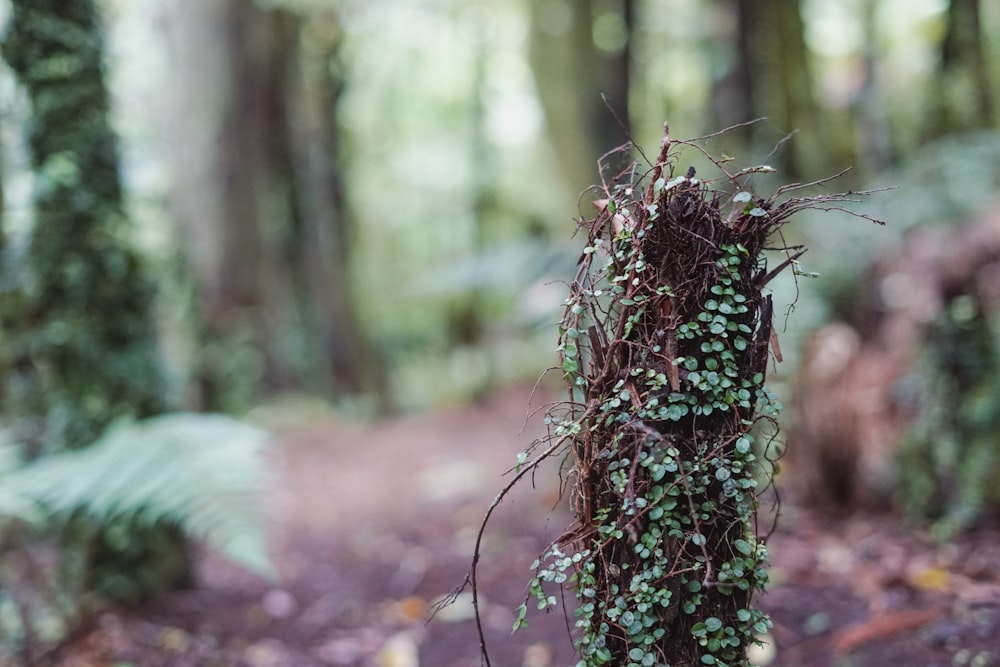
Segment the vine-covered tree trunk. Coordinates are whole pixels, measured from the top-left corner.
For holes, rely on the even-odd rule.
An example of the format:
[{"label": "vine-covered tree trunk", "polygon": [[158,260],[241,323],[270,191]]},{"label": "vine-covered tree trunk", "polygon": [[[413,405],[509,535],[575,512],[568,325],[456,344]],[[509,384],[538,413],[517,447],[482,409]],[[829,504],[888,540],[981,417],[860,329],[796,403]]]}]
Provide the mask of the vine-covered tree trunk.
[{"label": "vine-covered tree trunk", "polygon": [[[161,369],[152,304],[156,289],[138,252],[132,246],[128,221],[124,214],[117,139],[109,123],[109,105],[103,70],[104,44],[99,14],[93,1],[15,0],[0,51],[26,91],[32,107],[27,145],[36,183],[33,197],[34,225],[22,254],[8,247],[4,270],[7,287],[0,310],[4,341],[3,412],[13,423],[27,458],[90,444],[117,418],[150,416],[167,409],[167,389]],[[74,521],[67,534],[89,533],[83,544],[75,536],[67,542],[66,562],[81,562],[90,588],[125,597],[135,597],[186,578],[188,571],[186,544],[171,529],[139,529],[132,525],[106,531]]]},{"label": "vine-covered tree trunk", "polygon": [[779,403],[764,385],[773,342],[772,303],[765,286],[779,271],[794,263],[801,249],[783,248],[783,262],[771,268],[765,258],[768,240],[798,210],[844,199],[838,194],[803,199],[788,195],[799,185],[782,187],[764,199],[749,192],[743,177],[773,169],[755,166],[732,174],[717,160],[712,181],[698,180],[693,169],[677,174],[677,152],[686,144],[665,137],[658,159],[644,179],[633,181],[631,167],[604,184],[597,217],[586,224],[590,232],[566,303],[559,336],[561,363],[569,394],[565,409],[550,413],[554,443],[521,470],[530,473],[540,461],[568,447],[574,459],[573,509],[579,522],[544,554],[529,588],[542,609],[558,604],[547,584],[568,582],[578,600],[576,644],[585,666],[629,665],[685,667],[695,665],[747,665],[747,648],[769,628],[768,618],[752,606],[753,596],[767,582],[767,537],[757,523],[757,489],[770,473],[758,457],[776,454],[771,445]]}]

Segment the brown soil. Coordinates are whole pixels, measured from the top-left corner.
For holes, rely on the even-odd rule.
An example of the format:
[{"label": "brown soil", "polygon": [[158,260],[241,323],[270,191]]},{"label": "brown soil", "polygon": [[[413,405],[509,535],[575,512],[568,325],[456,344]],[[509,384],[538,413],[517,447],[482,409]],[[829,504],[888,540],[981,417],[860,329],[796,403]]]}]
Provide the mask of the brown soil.
[{"label": "brown soil", "polygon": [[[44,664],[72,667],[467,667],[481,665],[479,642],[467,593],[428,622],[430,605],[460,584],[468,568],[478,527],[486,508],[509,477],[503,475],[542,428],[535,418],[523,430],[530,392],[522,388],[502,392],[478,404],[366,425],[309,416],[281,426],[273,454],[275,476],[264,496],[272,532],[272,555],[282,578],[266,582],[206,553],[201,560],[201,585],[135,612],[108,612],[97,618],[89,631]],[[891,516],[827,517],[785,506],[770,542],[773,584],[761,600],[775,626],[762,660],[776,666],[873,665],[1000,665],[1000,529],[983,529],[952,544],[938,547]],[[534,490],[526,483],[502,503],[486,535],[480,571],[480,601],[490,657],[493,667],[564,667],[576,664],[564,616],[529,613],[530,628],[511,634],[515,610],[523,598],[532,560],[571,520],[558,493],[558,471],[553,468],[538,474]]]}]

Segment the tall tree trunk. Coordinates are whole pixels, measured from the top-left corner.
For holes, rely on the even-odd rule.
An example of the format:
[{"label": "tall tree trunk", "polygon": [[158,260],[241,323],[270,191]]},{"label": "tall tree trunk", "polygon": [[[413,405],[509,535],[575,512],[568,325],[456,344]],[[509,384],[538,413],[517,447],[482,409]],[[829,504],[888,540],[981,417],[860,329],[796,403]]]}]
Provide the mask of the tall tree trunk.
[{"label": "tall tree trunk", "polygon": [[164,409],[166,392],[161,372],[151,305],[155,287],[128,239],[129,226],[124,214],[117,141],[108,121],[108,101],[103,72],[103,38],[96,8],[87,0],[68,7],[54,0],[40,2],[16,1],[1,52],[29,94],[32,110],[28,147],[36,181],[33,203],[35,218],[17,298],[6,300],[3,317],[13,375],[5,383],[5,409],[10,413],[39,420],[31,454],[90,444],[111,421],[122,416],[148,416]]},{"label": "tall tree trunk", "polygon": [[[174,141],[169,149],[174,181],[171,208],[187,239],[204,325],[205,351],[198,374],[203,405],[236,408],[252,396],[232,397],[233,386],[256,385],[272,390],[305,389],[339,393],[381,392],[381,374],[356,316],[349,274],[350,239],[340,160],[339,128],[335,119],[343,82],[337,61],[340,35],[335,13],[305,18],[281,9],[263,10],[249,0],[187,1],[169,17],[172,54],[177,78],[172,86],[175,106],[169,121],[176,137],[197,136],[205,142],[189,151],[189,142]],[[207,100],[203,90],[215,91]]]},{"label": "tall tree trunk", "polygon": [[[735,18],[735,34],[731,36],[735,55],[730,72],[716,84],[712,102],[713,116],[720,125],[727,126],[762,117],[770,119],[768,124],[749,127],[741,131],[744,140],[758,155],[770,149],[786,133],[799,131],[796,141],[786,145],[772,160],[789,178],[798,179],[827,171],[824,165],[815,164],[815,156],[820,154],[813,143],[820,121],[819,111],[812,94],[812,85],[803,31],[803,22],[798,1],[786,2],[779,0],[732,0],[731,10]],[[853,144],[853,136],[844,136],[845,145]]]},{"label": "tall tree trunk", "polygon": [[[590,0],[565,0],[561,2],[532,3],[531,63],[548,127],[548,135],[561,166],[567,186],[574,196],[592,182],[592,174],[598,159],[608,148],[623,144],[629,137],[630,125],[628,100],[630,78],[631,34],[635,0],[626,0],[603,9],[605,15],[595,17],[596,4]],[[595,45],[595,18],[601,18],[601,25],[611,32],[622,31],[617,43],[605,44],[605,50]],[[607,37],[614,42],[616,35]]]},{"label": "tall tree trunk", "polygon": [[856,158],[863,170],[863,174],[870,177],[879,174],[893,162],[893,133],[887,118],[883,93],[883,83],[880,79],[879,66],[877,19],[878,0],[864,0],[860,9],[864,36],[862,50],[864,69],[863,83],[853,106],[856,114]]},{"label": "tall tree trunk", "polygon": [[351,271],[352,222],[345,184],[344,161],[338,111],[347,84],[341,52],[343,32],[336,12],[314,13],[302,21],[298,32],[295,72],[289,75],[293,85],[288,98],[293,102],[290,110],[294,184],[298,212],[290,244],[289,266],[299,299],[302,320],[306,323],[308,364],[303,380],[308,387],[329,393],[370,395],[381,403],[386,395],[386,381],[383,369],[359,319]]},{"label": "tall tree trunk", "polygon": [[[12,419],[28,458],[67,448],[90,445],[116,418],[150,416],[168,408],[152,308],[156,288],[140,256],[131,244],[129,223],[124,214],[117,139],[109,123],[109,104],[103,69],[104,43],[98,10],[92,1],[15,0],[0,51],[26,91],[32,109],[27,149],[37,184],[33,196],[34,224],[22,262],[6,267],[12,289],[4,295],[0,311],[4,340],[3,411]],[[126,525],[118,527],[118,539],[82,518],[69,523],[65,559],[67,566],[82,561],[89,587],[116,596],[134,598],[176,583],[189,575],[185,542],[173,530]],[[122,527],[130,539],[122,546]]]},{"label": "tall tree trunk", "polygon": [[925,132],[929,137],[939,136],[953,132],[996,127],[996,102],[987,60],[982,29],[982,18],[979,0],[950,0],[947,12],[947,28],[941,47],[933,101],[931,123]]}]

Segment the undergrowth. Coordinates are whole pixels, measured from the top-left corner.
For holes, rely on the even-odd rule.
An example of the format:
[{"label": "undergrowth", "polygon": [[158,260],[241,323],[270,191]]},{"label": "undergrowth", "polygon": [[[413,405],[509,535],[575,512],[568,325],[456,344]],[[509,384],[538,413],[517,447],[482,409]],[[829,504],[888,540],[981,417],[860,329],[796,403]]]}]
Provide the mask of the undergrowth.
[{"label": "undergrowth", "polygon": [[[17,445],[0,443],[0,664],[37,664],[70,636],[108,598],[129,602],[142,601],[133,596],[154,591],[165,570],[186,572],[188,563],[166,562],[177,550],[152,538],[177,532],[199,539],[237,563],[265,576],[273,575],[256,498],[263,475],[262,452],[268,435],[255,428],[225,416],[173,413],[137,422],[117,424],[89,448],[55,453],[25,464],[17,463]],[[85,540],[96,548],[113,550],[119,560],[128,559],[146,566],[128,571],[91,572],[87,569],[93,559],[66,549],[66,541],[81,542],[80,527],[90,527],[96,533]]]}]

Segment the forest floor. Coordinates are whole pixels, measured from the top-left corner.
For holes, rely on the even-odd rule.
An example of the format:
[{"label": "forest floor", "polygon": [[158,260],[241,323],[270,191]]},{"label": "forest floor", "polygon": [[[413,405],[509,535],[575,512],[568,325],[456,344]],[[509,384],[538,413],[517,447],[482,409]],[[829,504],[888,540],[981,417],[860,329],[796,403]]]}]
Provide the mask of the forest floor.
[{"label": "forest floor", "polygon": [[[461,583],[469,567],[475,539],[484,511],[510,476],[503,475],[542,428],[537,417],[525,423],[530,391],[522,388],[500,392],[476,404],[365,425],[307,413],[275,422],[274,477],[264,497],[271,528],[272,555],[281,577],[267,582],[206,553],[200,557],[201,585],[135,612],[109,611],[97,618],[87,632],[46,663],[67,667],[469,667],[480,665],[480,648],[468,590],[428,622],[431,605]],[[829,517],[785,505],[770,541],[772,584],[759,601],[775,623],[760,663],[782,667],[908,665],[915,667],[1000,665],[1000,529],[983,529],[947,546],[937,546],[920,532],[911,532],[894,516]],[[530,628],[511,634],[516,608],[522,602],[534,557],[572,521],[558,495],[558,473],[553,467],[517,489],[500,506],[485,535],[479,573],[481,618],[493,667],[566,667],[576,664],[563,614],[529,613]]]}]

